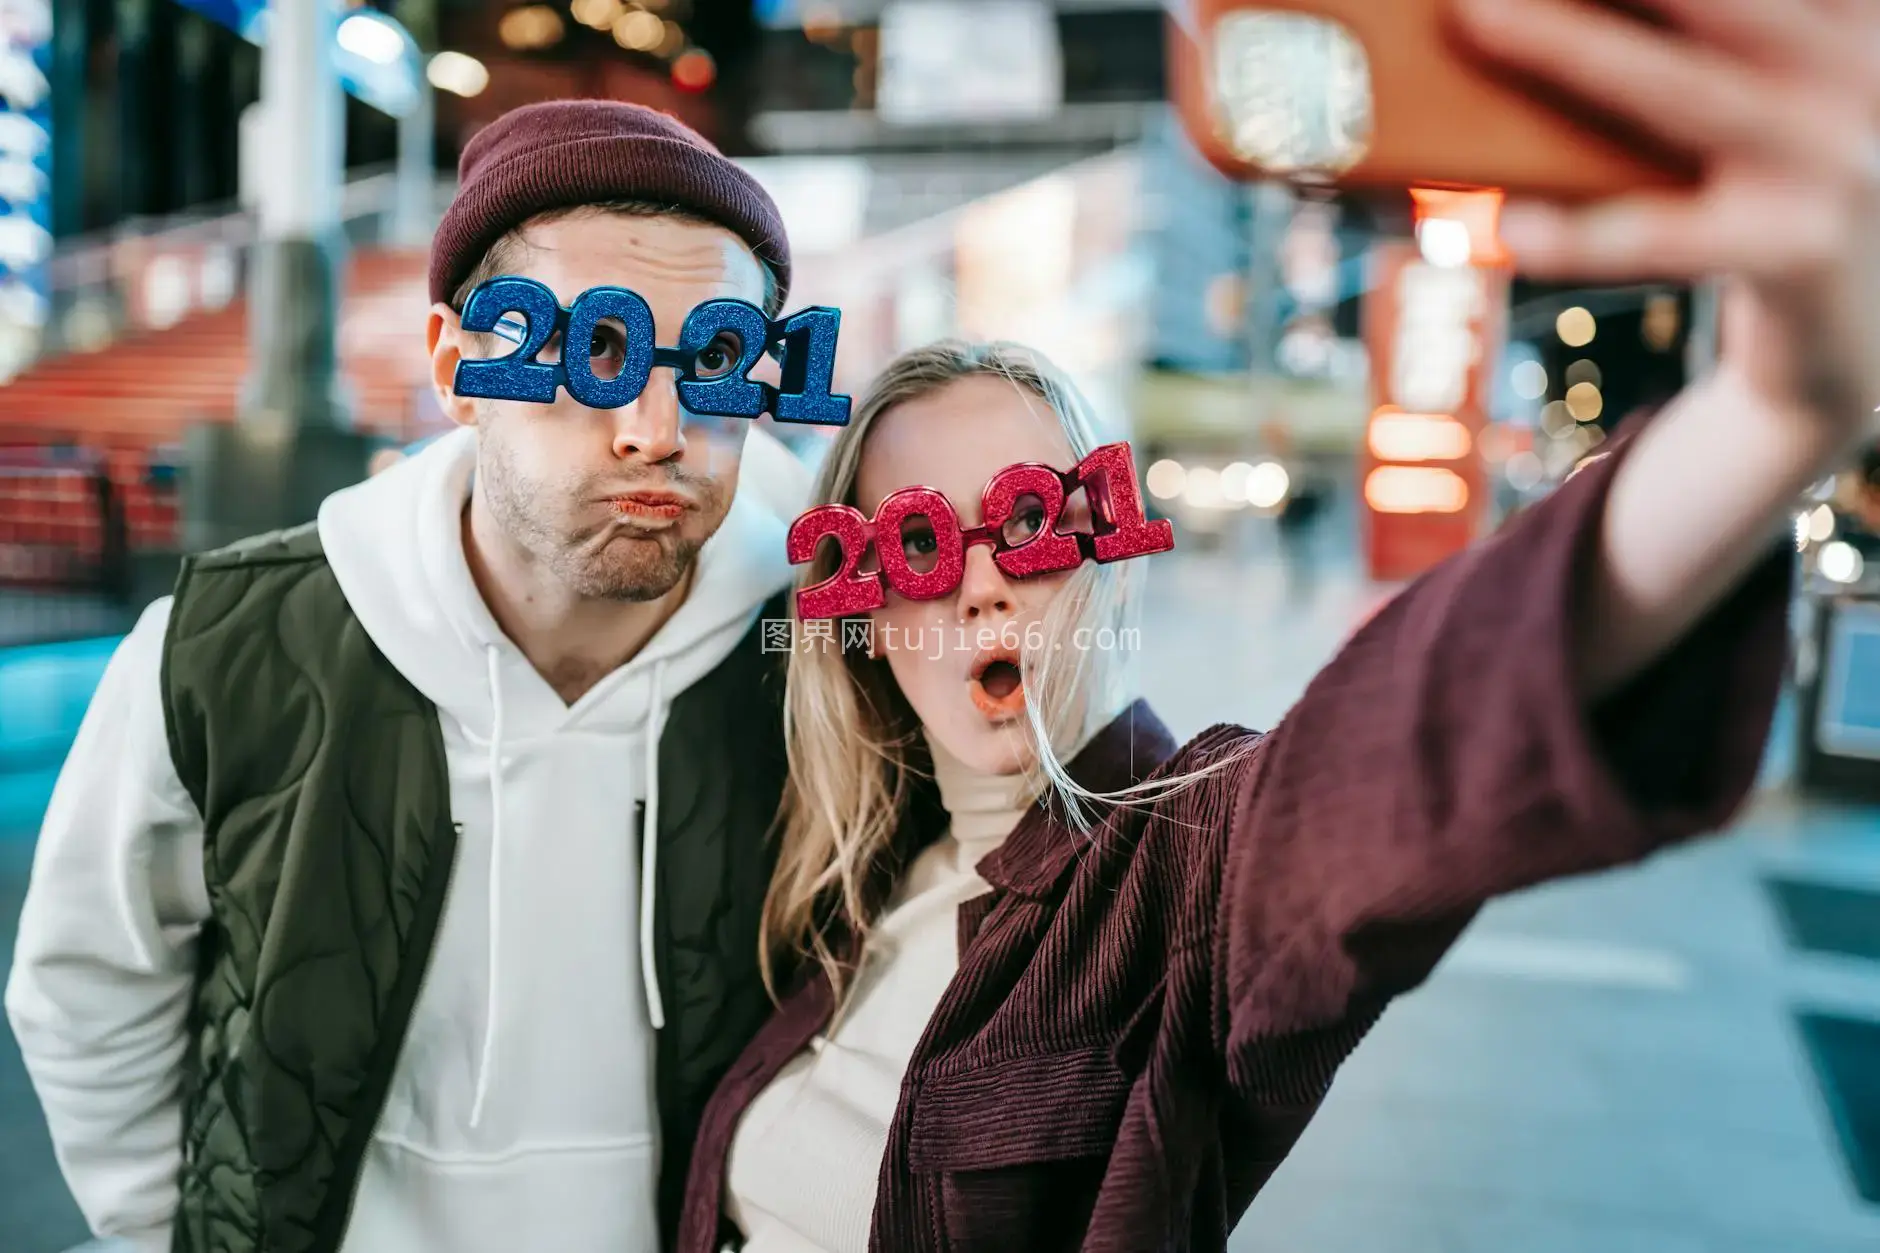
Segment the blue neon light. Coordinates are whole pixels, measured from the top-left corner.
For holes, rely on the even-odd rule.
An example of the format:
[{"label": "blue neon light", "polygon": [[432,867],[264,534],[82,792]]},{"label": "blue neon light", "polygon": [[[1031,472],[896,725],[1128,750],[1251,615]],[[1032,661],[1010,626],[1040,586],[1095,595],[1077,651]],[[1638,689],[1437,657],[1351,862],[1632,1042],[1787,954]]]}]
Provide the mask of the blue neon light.
[{"label": "blue neon light", "polygon": [[52,103],[51,98],[52,0],[18,0],[0,19],[0,329],[10,326],[41,327],[46,322],[50,289],[48,263],[52,250]]},{"label": "blue neon light", "polygon": [[[335,57],[342,87],[350,94],[383,112],[399,117],[416,104],[419,90],[417,75],[423,72],[414,57],[392,66],[373,62],[336,46]],[[178,0],[182,5],[232,30],[257,47],[265,44],[268,10],[266,0]],[[342,17],[364,12],[403,33],[403,29],[388,14],[364,9],[343,11],[336,5],[334,11],[335,31]],[[406,34],[407,47],[415,48]]]}]

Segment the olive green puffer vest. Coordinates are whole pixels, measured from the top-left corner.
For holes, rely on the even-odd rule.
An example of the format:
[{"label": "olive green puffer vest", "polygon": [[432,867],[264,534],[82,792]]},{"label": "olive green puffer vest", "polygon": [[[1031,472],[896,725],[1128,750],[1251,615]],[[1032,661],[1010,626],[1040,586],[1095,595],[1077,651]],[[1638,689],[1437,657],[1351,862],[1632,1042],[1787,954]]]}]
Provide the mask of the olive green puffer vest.
[{"label": "olive green puffer vest", "polygon": [[[176,1253],[335,1253],[341,1243],[364,1156],[385,1097],[443,911],[456,848],[438,713],[376,649],[346,603],[310,525],[189,560],[177,584],[162,668],[166,719],[174,765],[205,819],[205,874],[213,913],[202,933],[188,1064]],[[668,1013],[656,1054],[662,1139],[661,1232],[671,1245],[697,1120],[712,1089],[771,1008],[757,973],[758,915],[775,854],[767,834],[784,782],[781,657],[763,654],[756,625],[726,660],[672,703],[661,739],[656,968]],[[781,594],[762,616],[785,616]]]}]

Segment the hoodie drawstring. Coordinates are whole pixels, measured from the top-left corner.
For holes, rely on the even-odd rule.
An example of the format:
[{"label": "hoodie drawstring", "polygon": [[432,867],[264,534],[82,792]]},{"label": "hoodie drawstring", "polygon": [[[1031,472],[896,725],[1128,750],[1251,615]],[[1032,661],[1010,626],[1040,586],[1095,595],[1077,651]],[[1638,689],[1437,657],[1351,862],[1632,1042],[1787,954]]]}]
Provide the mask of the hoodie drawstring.
[{"label": "hoodie drawstring", "polygon": [[503,731],[503,712],[500,677],[500,656],[496,645],[486,646],[487,671],[493,711],[488,757],[492,810],[492,846],[489,879],[489,963],[485,1025],[469,1125],[475,1129],[480,1123],[490,1081],[498,1010],[501,903],[500,881],[503,858],[503,808],[501,747]]},{"label": "hoodie drawstring", "polygon": [[663,1004],[655,960],[655,922],[659,803],[658,752],[664,717],[662,701],[663,680],[666,663],[663,658],[654,663],[645,735],[645,768],[646,801],[641,839],[640,914],[640,954],[649,1018],[656,1031],[664,1028]]},{"label": "hoodie drawstring", "polygon": [[[501,912],[504,815],[502,779],[503,712],[499,649],[493,645],[486,647],[487,672],[493,712],[488,757],[492,810],[492,843],[488,899],[489,942],[486,1016],[469,1126],[479,1127],[493,1071],[500,990]],[[645,744],[645,772],[647,796],[642,837],[641,894],[639,948],[649,1016],[655,1031],[664,1028],[663,1005],[654,957],[659,798],[658,746],[664,718],[663,681],[666,662],[662,658],[653,666]]]}]

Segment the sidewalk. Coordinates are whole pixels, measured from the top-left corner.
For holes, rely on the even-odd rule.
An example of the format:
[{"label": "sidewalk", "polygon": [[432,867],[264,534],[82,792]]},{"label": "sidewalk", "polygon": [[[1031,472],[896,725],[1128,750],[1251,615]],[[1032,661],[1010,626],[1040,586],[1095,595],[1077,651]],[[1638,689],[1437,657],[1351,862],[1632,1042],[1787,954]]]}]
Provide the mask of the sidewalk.
[{"label": "sidewalk", "polygon": [[[1235,1253],[1623,1253],[1848,1253],[1880,1247],[1880,1214],[1857,1198],[1792,1012],[1798,1006],[1827,1004],[1880,1017],[1880,978],[1872,972],[1818,969],[1787,950],[1759,878],[1769,867],[1811,847],[1824,819],[1776,799],[1759,805],[1731,837],[1663,856],[1642,867],[1535,891],[1488,908],[1426,988],[1396,1004],[1341,1074],[1319,1119],[1240,1227]],[[1880,822],[1863,815],[1871,882],[1880,883]]]}]

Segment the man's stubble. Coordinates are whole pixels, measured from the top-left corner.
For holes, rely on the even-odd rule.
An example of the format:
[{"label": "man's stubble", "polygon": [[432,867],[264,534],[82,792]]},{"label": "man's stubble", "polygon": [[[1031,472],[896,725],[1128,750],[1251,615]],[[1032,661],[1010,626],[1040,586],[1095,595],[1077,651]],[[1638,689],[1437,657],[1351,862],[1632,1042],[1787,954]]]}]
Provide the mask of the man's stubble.
[{"label": "man's stubble", "polygon": [[[619,484],[618,478],[602,484],[576,472],[555,480],[531,480],[521,471],[498,423],[486,417],[479,423],[481,488],[498,528],[538,565],[582,599],[639,602],[656,600],[678,586],[695,564],[704,539],[680,534],[678,526],[643,530],[613,517],[591,524],[577,524],[568,515],[578,502],[593,500]],[[711,479],[660,473],[640,487],[689,490],[705,517],[721,517],[722,488]]]}]

